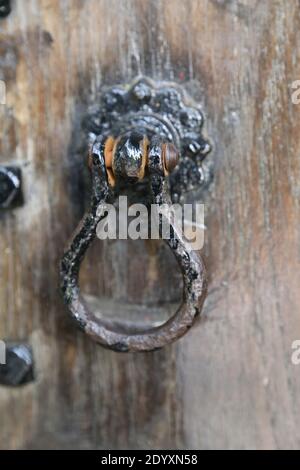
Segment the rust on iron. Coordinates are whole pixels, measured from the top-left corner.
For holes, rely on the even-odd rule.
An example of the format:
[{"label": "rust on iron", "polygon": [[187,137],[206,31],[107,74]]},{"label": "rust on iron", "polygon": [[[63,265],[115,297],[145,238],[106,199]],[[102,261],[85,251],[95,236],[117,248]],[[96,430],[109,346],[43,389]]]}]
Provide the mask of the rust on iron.
[{"label": "rust on iron", "polygon": [[[149,80],[140,79],[129,88],[125,87],[113,88],[103,96],[101,116],[94,114],[89,117],[88,125],[91,144],[89,159],[92,181],[92,193],[90,206],[64,254],[61,264],[61,288],[64,298],[72,317],[80,328],[102,346],[121,352],[135,352],[156,350],[176,340],[185,334],[195,322],[200,313],[207,291],[206,271],[201,257],[184,238],[177,227],[171,211],[163,211],[163,216],[159,219],[160,233],[162,232],[163,218],[170,228],[170,235],[165,241],[173,253],[181,269],[184,283],[182,304],[169,320],[159,326],[148,329],[131,328],[119,322],[112,321],[105,317],[105,312],[100,316],[91,311],[81,294],[78,280],[80,267],[87,250],[96,236],[97,225],[106,217],[105,205],[116,200],[119,186],[144,184],[151,203],[170,208],[175,191],[184,191],[184,181],[179,178],[188,159],[199,175],[199,161],[203,159],[210,147],[201,134],[202,116],[198,109],[187,106],[181,93],[176,87],[163,85],[156,88]],[[196,152],[200,159],[194,160],[185,153],[195,140],[198,144]],[[173,194],[171,179],[177,172],[177,179],[173,180]]]},{"label": "rust on iron", "polygon": [[183,202],[185,195],[198,192],[209,184],[212,178],[212,171],[210,162],[206,158],[211,149],[211,145],[203,133],[204,118],[201,109],[185,91],[182,86],[175,83],[163,82],[157,82],[145,77],[135,79],[130,85],[117,85],[103,90],[98,103],[91,105],[84,121],[84,128],[89,137],[91,145],[99,135],[106,139],[110,138],[115,142],[120,136],[129,131],[140,131],[150,139],[155,135],[161,136],[164,143],[173,143],[180,155],[180,159],[176,167],[169,176],[170,194],[173,202]]}]

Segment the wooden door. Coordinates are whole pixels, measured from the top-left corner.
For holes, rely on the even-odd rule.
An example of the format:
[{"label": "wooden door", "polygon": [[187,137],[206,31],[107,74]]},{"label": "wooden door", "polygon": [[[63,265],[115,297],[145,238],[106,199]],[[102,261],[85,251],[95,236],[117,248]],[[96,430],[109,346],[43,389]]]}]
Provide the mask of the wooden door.
[{"label": "wooden door", "polygon": [[[12,0],[10,16],[0,19],[0,78],[6,84],[6,105],[0,105],[0,164],[18,166],[22,169],[24,205],[0,213],[0,338],[30,343],[35,359],[35,379],[22,387],[0,387],[0,447],[9,449],[66,448],[196,448],[201,449],[300,448],[300,369],[291,362],[292,342],[300,338],[300,208],[299,204],[300,158],[300,105],[292,104],[293,82],[300,78],[300,8],[297,0],[46,0]],[[138,75],[182,83],[203,107],[206,132],[215,147],[209,157],[215,178],[200,196],[206,208],[205,260],[209,274],[209,291],[200,323],[181,340],[157,352],[138,354],[119,354],[100,348],[73,326],[59,293],[58,265],[66,242],[84,212],[89,183],[86,173],[85,152],[78,137],[86,108],[103,84],[126,83]],[[86,260],[81,279],[89,293],[130,305],[170,305],[180,301],[181,277],[175,262],[165,246],[142,242],[97,242]]]}]

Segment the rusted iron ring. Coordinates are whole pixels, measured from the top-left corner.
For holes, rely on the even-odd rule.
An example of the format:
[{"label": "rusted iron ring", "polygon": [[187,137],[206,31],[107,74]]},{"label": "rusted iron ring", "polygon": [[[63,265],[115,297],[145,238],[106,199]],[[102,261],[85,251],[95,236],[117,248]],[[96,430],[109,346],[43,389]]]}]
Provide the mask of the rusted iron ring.
[{"label": "rusted iron ring", "polygon": [[[127,352],[150,351],[160,348],[176,340],[185,334],[194,323],[200,313],[206,294],[206,275],[204,266],[200,256],[181,236],[171,215],[166,212],[164,216],[170,225],[171,237],[165,240],[177,259],[183,275],[184,287],[182,304],[171,318],[162,325],[147,330],[137,331],[136,327],[131,330],[120,323],[113,322],[105,318],[99,318],[91,311],[81,294],[78,283],[79,271],[81,263],[89,246],[95,237],[98,223],[105,217],[105,205],[112,197],[112,186],[109,181],[107,160],[105,162],[105,139],[99,139],[93,145],[90,157],[90,165],[92,176],[92,196],[89,210],[80,224],[70,245],[63,257],[61,265],[61,285],[64,299],[73,318],[84,332],[91,336],[94,340],[103,346],[119,352]],[[166,175],[166,158],[163,154],[164,146],[160,139],[154,137],[149,144],[147,158],[147,169],[153,203],[160,205],[171,205],[171,200]],[[120,150],[115,164],[116,172],[125,173],[131,177],[143,167],[142,158],[139,168],[134,167],[128,162],[123,161],[124,156]]]}]

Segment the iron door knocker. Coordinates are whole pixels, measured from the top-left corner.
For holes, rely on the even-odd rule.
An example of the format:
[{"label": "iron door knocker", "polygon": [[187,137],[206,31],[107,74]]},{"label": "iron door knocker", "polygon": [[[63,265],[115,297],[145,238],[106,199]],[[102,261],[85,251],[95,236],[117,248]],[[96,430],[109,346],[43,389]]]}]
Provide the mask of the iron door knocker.
[{"label": "iron door knocker", "polygon": [[196,106],[188,104],[180,88],[173,84],[156,84],[145,78],[136,80],[131,87],[112,87],[102,97],[102,105],[90,114],[87,123],[91,144],[89,156],[89,163],[92,179],[92,193],[90,207],[79,226],[73,239],[64,254],[61,264],[61,287],[64,299],[73,318],[82,330],[102,346],[122,352],[151,351],[162,347],[176,340],[185,334],[194,323],[199,315],[206,295],[207,285],[205,267],[200,256],[183,237],[177,226],[171,211],[164,210],[159,223],[167,222],[170,226],[170,236],[165,241],[172,251],[178,262],[183,275],[184,286],[182,304],[171,318],[161,325],[148,329],[131,328],[93,313],[81,295],[78,281],[80,266],[88,248],[95,237],[98,224],[106,217],[105,205],[116,197],[116,187],[121,184],[137,184],[146,180],[151,202],[159,206],[170,207],[173,201],[180,199],[180,192],[192,184],[196,185],[201,183],[201,163],[211,147],[201,134],[203,119],[202,114]]}]

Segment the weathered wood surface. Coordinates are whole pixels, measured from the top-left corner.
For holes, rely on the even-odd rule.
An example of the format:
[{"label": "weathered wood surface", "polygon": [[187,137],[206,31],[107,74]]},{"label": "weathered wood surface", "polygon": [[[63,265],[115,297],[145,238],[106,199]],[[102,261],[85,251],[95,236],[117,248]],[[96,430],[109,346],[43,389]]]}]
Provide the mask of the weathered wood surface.
[{"label": "weathered wood surface", "polygon": [[[21,389],[0,389],[0,448],[300,448],[300,368],[291,364],[291,342],[300,337],[300,210],[299,206],[300,186],[300,107],[291,103],[291,83],[300,77],[300,8],[297,0],[186,0],[13,0],[11,16],[0,22],[0,77],[7,83],[7,106],[0,105],[0,163],[17,163],[23,168],[25,206],[0,216],[0,338],[30,339],[36,356],[37,381]],[[137,355],[122,355],[103,350],[92,343],[73,327],[62,304],[58,289],[58,264],[64,245],[82,214],[85,188],[84,156],[72,145],[87,103],[102,84],[129,80],[140,73],[187,83],[199,99],[207,116],[207,134],[214,140],[214,181],[205,195],[207,228],[205,254],[210,277],[210,287],[202,322],[178,343],[159,352]],[[121,302],[152,304],[178,300],[180,277],[173,260],[165,249],[132,242],[99,244],[86,263],[82,278],[89,294],[102,293]]]}]

